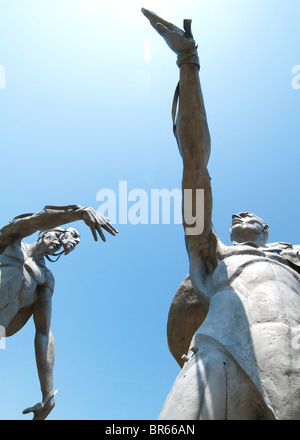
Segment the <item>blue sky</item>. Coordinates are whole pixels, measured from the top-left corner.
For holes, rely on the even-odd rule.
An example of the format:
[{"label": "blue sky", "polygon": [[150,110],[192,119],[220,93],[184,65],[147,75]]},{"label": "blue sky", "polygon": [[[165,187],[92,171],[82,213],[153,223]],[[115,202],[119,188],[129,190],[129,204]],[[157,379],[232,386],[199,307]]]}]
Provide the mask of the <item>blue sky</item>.
[{"label": "blue sky", "polygon": [[[300,63],[300,4],[298,0],[188,0],[184,2],[175,0],[84,0],[0,0],[0,64],[6,72],[6,89],[0,89],[1,202],[0,222],[3,226],[17,214],[39,211],[45,204],[77,204],[98,208],[97,193],[101,188],[110,188],[118,194],[119,181],[127,181],[128,189],[143,188],[149,195],[152,188],[180,188],[182,164],[172,132],[171,107],[174,90],[178,80],[177,59],[139,11],[142,5],[181,27],[183,18],[193,18],[192,29],[198,44],[201,63],[201,77],[212,141],[212,152],[209,165],[214,195],[213,222],[218,235],[228,245],[231,213],[250,210],[265,219],[271,228],[270,241],[299,242],[299,127],[300,89],[292,88],[292,69]],[[107,237],[107,243],[95,243],[85,224],[74,224],[83,238],[75,252],[51,265],[56,281],[53,303],[52,329],[56,342],[55,385],[60,391],[56,398],[56,406],[48,419],[156,419],[180,368],[168,351],[166,336],[168,310],[175,291],[189,271],[182,227],[176,224],[152,225],[148,224],[117,224],[119,237]],[[22,416],[22,410],[41,400],[33,348],[34,328],[31,320],[18,334],[6,340],[6,350],[0,350],[0,419],[30,419],[31,415]]]}]

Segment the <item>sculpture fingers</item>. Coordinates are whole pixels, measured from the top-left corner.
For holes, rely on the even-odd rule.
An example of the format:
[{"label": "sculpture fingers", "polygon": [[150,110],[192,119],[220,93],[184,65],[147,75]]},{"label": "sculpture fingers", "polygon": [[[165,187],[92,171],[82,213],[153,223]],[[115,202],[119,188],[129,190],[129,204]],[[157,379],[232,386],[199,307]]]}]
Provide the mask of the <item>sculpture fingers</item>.
[{"label": "sculpture fingers", "polygon": [[178,29],[176,26],[160,17],[156,14],[144,8],[141,8],[142,12],[149,20],[153,26],[154,28],[155,26],[155,25],[159,23],[166,27],[167,29],[172,30]]},{"label": "sculpture fingers", "polygon": [[51,411],[52,411],[53,407],[47,405],[41,408],[40,408],[34,412],[33,420],[45,420]]},{"label": "sculpture fingers", "polygon": [[98,212],[96,212],[97,216],[98,223],[100,224],[102,228],[112,235],[114,235],[114,236],[119,232],[109,223],[109,219],[103,216]]},{"label": "sculpture fingers", "polygon": [[86,224],[90,229],[92,233],[93,237],[95,241],[98,241],[97,231],[98,232],[103,242],[107,241],[103,233],[102,228],[112,235],[115,236],[118,232],[114,227],[109,224],[108,219],[103,216],[97,211],[92,208],[84,208],[83,219]]},{"label": "sculpture fingers", "polygon": [[43,403],[38,403],[32,407],[26,408],[27,409],[23,410],[23,414],[27,414],[31,412],[33,412],[34,415],[32,420],[43,420],[46,418],[50,411],[45,411],[45,407]]},{"label": "sculpture fingers", "polygon": [[31,407],[24,409],[22,413],[27,414],[33,411],[34,415],[33,420],[44,420],[51,411],[53,408],[55,404],[54,400],[54,396],[60,391],[58,390],[52,390],[44,400],[43,402],[40,402]]},{"label": "sculpture fingers", "polygon": [[193,36],[191,28],[192,20],[190,19],[184,19],[184,29],[187,36],[188,37],[193,39]]},{"label": "sculpture fingers", "polygon": [[100,222],[99,220],[99,216],[97,216],[97,212],[93,210],[92,212],[91,210],[90,216],[91,218],[89,222],[89,226],[93,235],[94,240],[97,241],[98,241],[98,237],[96,231],[98,232],[103,242],[104,241],[105,242],[106,241],[105,237],[101,228],[101,224],[103,223],[103,219],[101,215],[100,218]]},{"label": "sculpture fingers", "polygon": [[92,233],[93,237],[95,241],[98,241],[98,237],[97,237],[95,225],[94,223],[90,223],[89,226]]},{"label": "sculpture fingers", "polygon": [[184,30],[181,29],[162,19],[155,14],[151,12],[146,10],[141,10],[144,14],[149,20],[151,24],[154,28],[164,39],[167,44],[171,49],[174,52],[179,56],[182,52],[191,51],[195,48],[195,42],[192,35],[191,26],[191,19],[184,20]]},{"label": "sculpture fingers", "polygon": [[110,223],[104,223],[106,224],[102,224],[102,228],[112,235],[115,236],[118,234],[118,230],[113,227]]},{"label": "sculpture fingers", "polygon": [[106,242],[106,239],[104,235],[100,225],[96,223],[96,229],[98,232],[102,240],[102,241]]},{"label": "sculpture fingers", "polygon": [[160,23],[157,23],[155,26],[155,28],[160,35],[166,40],[168,36],[169,38],[171,34],[171,33],[169,29],[167,27]]},{"label": "sculpture fingers", "polygon": [[89,227],[92,233],[93,237],[95,241],[98,241],[98,239],[95,228],[95,224],[97,221],[96,216],[95,218],[94,212],[95,212],[93,208],[84,208],[83,217],[82,217],[87,226]]},{"label": "sculpture fingers", "polygon": [[30,407],[27,408],[22,411],[23,414],[27,414],[31,412],[34,412],[44,407],[43,403],[40,402],[40,403],[35,404],[34,406]]},{"label": "sculpture fingers", "polygon": [[27,414],[31,412],[33,412],[33,416],[32,420],[44,420],[47,416],[51,410],[45,410],[45,407],[43,403],[39,403],[31,407],[30,407],[24,410],[23,413],[23,414]]}]

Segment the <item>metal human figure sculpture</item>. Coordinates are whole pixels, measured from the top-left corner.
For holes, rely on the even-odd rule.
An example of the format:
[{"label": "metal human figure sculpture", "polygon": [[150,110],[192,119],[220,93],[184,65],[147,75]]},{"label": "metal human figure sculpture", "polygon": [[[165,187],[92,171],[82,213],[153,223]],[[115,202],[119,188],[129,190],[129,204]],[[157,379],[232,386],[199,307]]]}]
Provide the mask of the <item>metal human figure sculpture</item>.
[{"label": "metal human figure sculpture", "polygon": [[[66,255],[72,251],[80,241],[80,234],[73,228],[64,229],[59,226],[82,219],[92,231],[94,239],[98,240],[97,233],[105,241],[103,229],[115,237],[117,230],[109,224],[108,220],[92,208],[84,208],[78,205],[69,206],[47,206],[41,211],[34,214],[26,214],[16,217],[7,225],[0,229],[0,328],[6,337],[13,335],[23,327],[32,315],[36,329],[35,340],[35,354],[42,395],[42,402],[24,410],[23,413],[34,412],[33,420],[44,420],[52,410],[55,404],[54,397],[57,391],[53,390],[54,341],[50,326],[51,322],[52,297],[54,288],[54,277],[45,264],[45,257],[52,261],[53,255],[57,260],[62,254]],[[35,244],[22,243],[22,239],[36,232],[41,231]]]},{"label": "metal human figure sculpture", "polygon": [[[222,243],[212,226],[212,195],[210,179],[207,167],[210,153],[210,137],[199,77],[200,64],[195,43],[191,31],[191,20],[184,20],[184,31],[147,10],[141,9],[151,24],[178,56],[177,63],[180,69],[180,78],[173,107],[174,131],[183,163],[182,189],[193,189],[194,195],[197,189],[204,189],[204,229],[201,235],[189,235],[184,221],[186,249],[189,257],[189,275],[177,291],[170,309],[168,323],[168,339],[170,350],[182,369],[172,388],[160,414],[161,419],[300,419],[300,376],[299,372],[300,356],[300,247],[284,243],[267,244],[269,228],[263,220],[248,212],[233,215],[230,233],[233,245],[228,247]],[[176,105],[179,97],[179,106],[177,119],[175,124]],[[183,207],[185,202],[183,190]]]}]

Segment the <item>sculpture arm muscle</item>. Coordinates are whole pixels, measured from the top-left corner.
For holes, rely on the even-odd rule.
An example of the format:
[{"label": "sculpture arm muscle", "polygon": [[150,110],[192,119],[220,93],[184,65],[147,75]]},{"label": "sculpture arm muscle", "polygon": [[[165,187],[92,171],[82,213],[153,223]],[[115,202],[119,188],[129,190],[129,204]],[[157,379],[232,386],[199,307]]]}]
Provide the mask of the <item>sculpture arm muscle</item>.
[{"label": "sculpture arm muscle", "polygon": [[23,238],[31,235],[37,231],[52,228],[68,223],[82,219],[82,212],[84,208],[78,205],[69,205],[71,206],[59,207],[46,207],[42,210],[36,213],[17,217],[11,222],[0,230],[0,253],[2,253],[7,246],[15,241],[20,240]]},{"label": "sculpture arm muscle", "polygon": [[36,331],[35,340],[35,347],[36,359],[42,394],[44,400],[53,389],[53,381],[54,351],[54,340],[50,328],[52,308],[52,289],[46,288],[40,288],[38,295],[38,300],[35,305],[33,314]]},{"label": "sculpture arm muscle", "polygon": [[183,160],[183,176],[182,180],[183,198],[183,207],[186,207],[185,190],[192,190],[192,210],[194,218],[197,214],[196,199],[196,189],[204,189],[204,205],[200,214],[204,217],[203,232],[194,236],[187,232],[191,230],[185,222],[184,213],[183,208],[183,217],[187,250],[190,258],[208,257],[211,252],[212,218],[212,195],[210,178],[207,167],[210,155],[210,136],[202,92],[198,72],[198,68],[197,64],[185,63],[180,66],[180,94],[179,107],[176,128],[176,136],[180,153]]},{"label": "sculpture arm muscle", "polygon": [[[177,63],[180,69],[179,97],[180,95],[177,123],[175,134],[183,161],[183,177],[182,181],[183,193],[183,220],[185,231],[186,243],[190,261],[202,257],[203,261],[209,264],[214,256],[213,236],[211,220],[212,214],[212,199],[210,179],[207,168],[210,152],[210,138],[198,72],[199,62],[196,45],[191,32],[191,20],[184,20],[184,31],[154,13],[143,8],[142,11],[156,31],[160,34],[174,53],[178,54]],[[185,190],[192,190],[192,206],[188,206],[190,213],[189,217],[196,217],[196,227],[197,225],[197,204],[196,197],[197,189],[204,190],[204,207],[202,211],[204,222],[203,230],[199,232],[197,227],[193,235],[185,223],[185,211],[186,205]],[[173,104],[173,120],[176,112]]]}]

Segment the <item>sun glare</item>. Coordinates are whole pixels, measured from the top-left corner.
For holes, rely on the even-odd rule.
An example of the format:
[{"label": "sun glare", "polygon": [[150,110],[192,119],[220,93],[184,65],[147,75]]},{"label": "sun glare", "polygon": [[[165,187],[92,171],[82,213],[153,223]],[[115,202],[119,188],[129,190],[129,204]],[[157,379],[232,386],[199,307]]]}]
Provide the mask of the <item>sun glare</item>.
[{"label": "sun glare", "polygon": [[159,14],[163,16],[168,20],[168,15],[169,7],[171,3],[170,0],[164,0],[163,6],[161,0],[131,0],[127,2],[123,0],[111,0],[116,6],[116,7],[120,8],[125,19],[132,21],[141,20],[141,8],[143,7],[150,10],[155,12],[159,10]]}]

